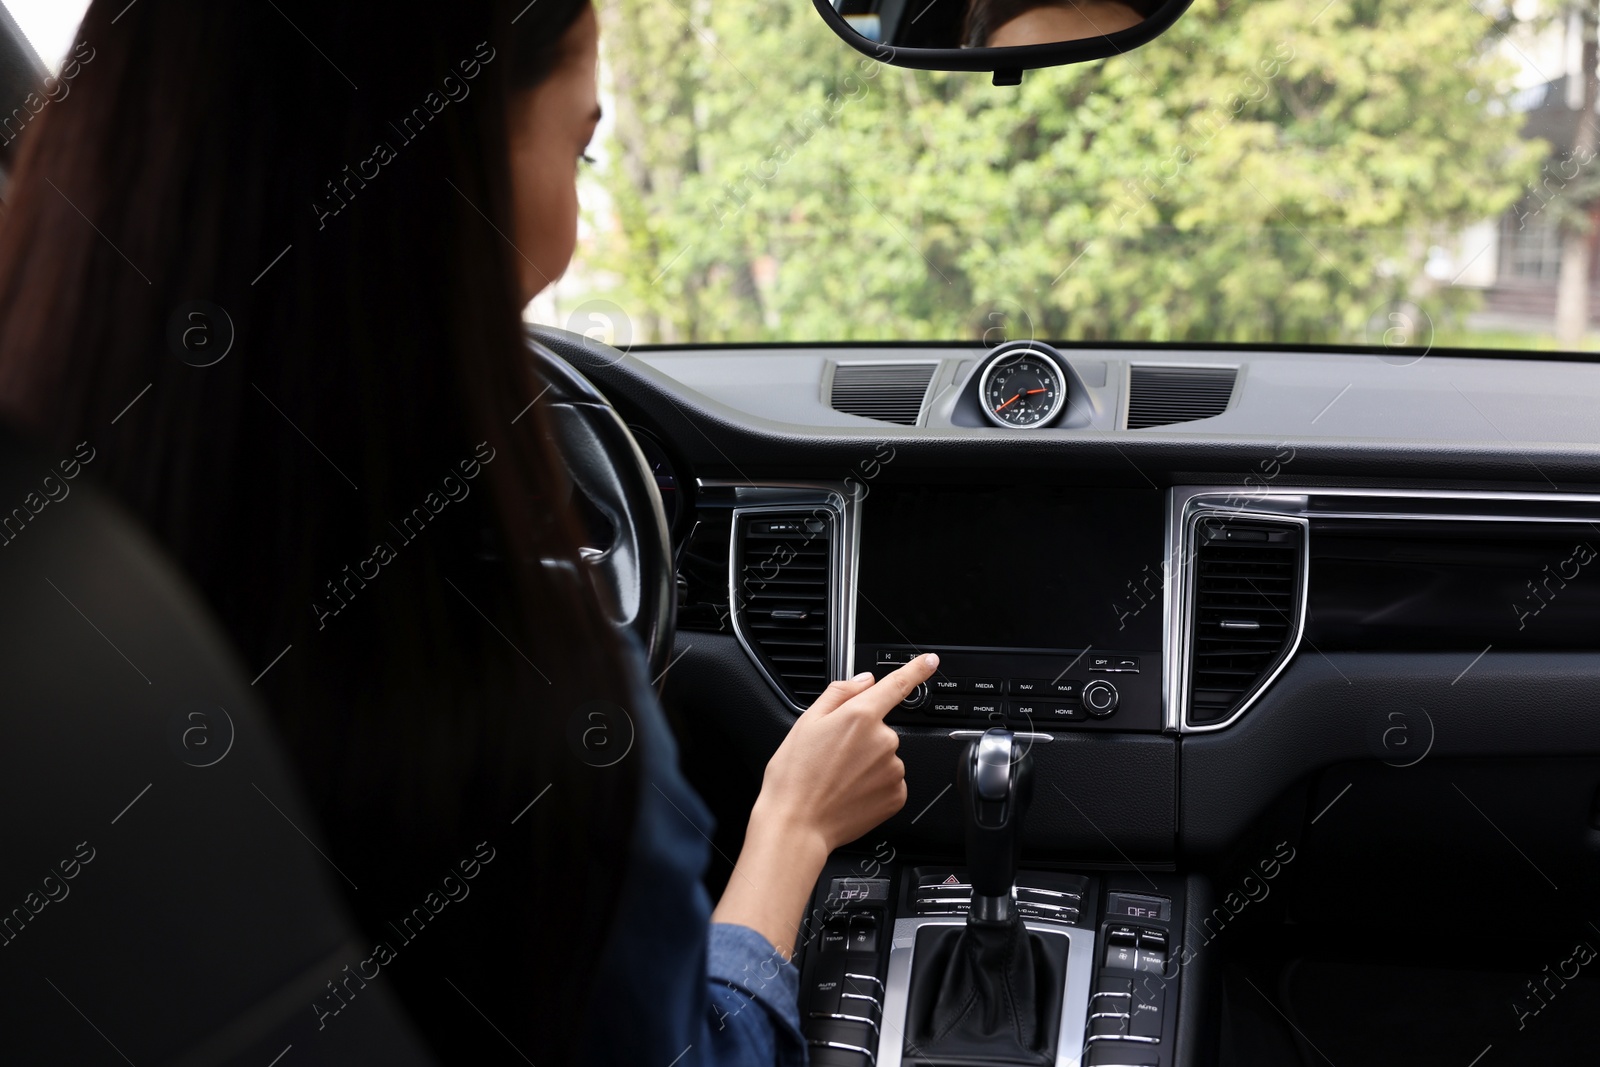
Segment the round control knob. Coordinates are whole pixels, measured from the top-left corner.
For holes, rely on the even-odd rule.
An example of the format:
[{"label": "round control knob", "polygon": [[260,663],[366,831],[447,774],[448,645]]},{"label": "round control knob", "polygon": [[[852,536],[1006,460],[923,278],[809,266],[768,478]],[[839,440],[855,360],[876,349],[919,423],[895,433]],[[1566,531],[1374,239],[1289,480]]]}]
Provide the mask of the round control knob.
[{"label": "round control knob", "polygon": [[919,709],[928,699],[928,689],[925,683],[918,683],[908,694],[901,703],[901,707],[911,710]]},{"label": "round control knob", "polygon": [[1101,679],[1095,679],[1086,684],[1082,690],[1081,699],[1086,710],[1092,715],[1098,718],[1110,716],[1117,709],[1120,697],[1116,688],[1108,681]]}]

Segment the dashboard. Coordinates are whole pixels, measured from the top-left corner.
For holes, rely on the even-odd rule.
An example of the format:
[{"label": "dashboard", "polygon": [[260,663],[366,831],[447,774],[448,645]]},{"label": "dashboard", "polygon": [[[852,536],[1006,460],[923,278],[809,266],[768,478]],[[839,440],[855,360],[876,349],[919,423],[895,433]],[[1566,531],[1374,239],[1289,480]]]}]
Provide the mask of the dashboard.
[{"label": "dashboard", "polygon": [[[907,776],[903,810],[832,861],[812,903],[824,915],[836,883],[860,891],[805,958],[802,993],[818,1063],[894,1062],[899,1043],[863,1036],[862,1005],[889,1035],[915,999],[915,959],[962,905],[958,863],[968,846],[956,765],[987,726],[1007,725],[1033,768],[1016,895],[1073,904],[1074,915],[1029,919],[1072,941],[1057,1063],[1201,1063],[1219,1000],[1254,1033],[1279,1018],[1261,992],[1321,966],[1354,989],[1412,974],[1427,989],[1437,971],[1409,971],[1419,956],[1516,982],[1568,937],[1588,937],[1582,902],[1600,893],[1600,560],[1600,362],[1485,353],[1015,344],[907,344],[611,349],[553,330],[535,336],[593,378],[647,446],[659,485],[673,490],[678,634],[661,690],[687,774],[718,817],[717,852],[734,856],[767,760],[829,680],[868,670],[880,676],[916,652],[938,651],[941,670],[890,714]],[[1534,917],[1549,931],[1536,950],[1522,933],[1484,941],[1485,906]],[[1229,977],[1258,967],[1260,990]],[[1142,980],[1161,960],[1163,991]]]},{"label": "dashboard", "polygon": [[[842,345],[652,349],[619,353],[557,330],[535,335],[585,372],[657,448],[658,476],[677,490],[678,644],[664,696],[694,750],[698,736],[733,792],[750,790],[796,714],[835,676],[887,669],[915,649],[941,652],[941,676],[889,718],[901,733],[909,802],[885,832],[949,846],[961,837],[947,794],[957,751],[976,730],[999,720],[1030,736],[1041,787],[1026,848],[1166,871],[1235,849],[1289,797],[1316,805],[1329,769],[1361,761],[1412,767],[1414,784],[1459,762],[1600,758],[1600,723],[1590,695],[1600,689],[1600,571],[1600,366],[1585,361],[1447,353],[1114,346]],[[1506,835],[1568,853],[1590,848],[1595,782],[1546,770],[1517,781],[1563,808],[1496,817]],[[982,406],[1018,408],[1042,396],[1026,425],[1001,425]],[[1060,386],[1039,384],[1043,354],[1060,370]],[[986,373],[1021,351],[1022,364]]]}]

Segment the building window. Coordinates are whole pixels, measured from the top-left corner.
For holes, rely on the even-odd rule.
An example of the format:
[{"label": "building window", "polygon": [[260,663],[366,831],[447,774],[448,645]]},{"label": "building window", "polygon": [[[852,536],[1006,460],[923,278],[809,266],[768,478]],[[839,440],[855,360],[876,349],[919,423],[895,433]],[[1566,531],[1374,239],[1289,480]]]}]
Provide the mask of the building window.
[{"label": "building window", "polygon": [[1527,282],[1553,282],[1558,278],[1561,254],[1561,239],[1555,220],[1546,212],[1539,211],[1541,204],[1532,201],[1514,208],[1502,216],[1501,267],[1504,278]]}]

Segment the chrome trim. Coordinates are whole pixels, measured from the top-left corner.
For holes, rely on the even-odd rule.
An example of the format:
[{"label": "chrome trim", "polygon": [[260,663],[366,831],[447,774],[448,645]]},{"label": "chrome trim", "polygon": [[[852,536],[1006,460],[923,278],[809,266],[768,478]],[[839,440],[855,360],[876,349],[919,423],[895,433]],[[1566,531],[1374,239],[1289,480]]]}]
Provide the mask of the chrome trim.
[{"label": "chrome trim", "polygon": [[[1054,735],[1036,732],[1017,732],[1012,735],[1017,740],[1039,743],[1047,743],[1054,740]],[[974,740],[983,737],[986,731],[965,729],[952,731],[947,735],[949,739],[958,740]]]},{"label": "chrome trim", "polygon": [[845,972],[843,977],[847,979],[863,981],[869,981],[875,984],[882,991],[886,990],[883,981],[873,975],[867,975],[849,972]]},{"label": "chrome trim", "polygon": [[854,656],[856,639],[857,596],[861,531],[861,505],[865,498],[866,487],[858,482],[862,492],[859,496],[852,492],[845,497],[845,525],[848,538],[845,573],[841,577],[840,592],[842,606],[840,614],[845,623],[841,642],[841,678],[851,677],[855,672]]},{"label": "chrome trim", "polygon": [[[1081,910],[1077,908],[1050,905],[1029,901],[1018,901],[1013,896],[1012,900],[1018,912],[1028,918],[1050,922],[1075,923],[1081,914]],[[920,915],[966,915],[970,909],[970,899],[933,901],[919,900],[914,902]],[[1028,912],[1029,908],[1049,909],[1061,913],[1061,917],[1049,914],[1035,914]]]},{"label": "chrome trim", "polygon": [[1011,767],[1015,759],[1013,734],[1001,728],[992,728],[984,732],[969,757],[973,765],[970,769],[971,786],[981,799],[993,801],[1007,799],[1010,793]]},{"label": "chrome trim", "polygon": [[1161,1039],[1152,1037],[1129,1035],[1092,1035],[1087,1038],[1086,1044],[1101,1041],[1109,1041],[1145,1044],[1159,1044]]},{"label": "chrome trim", "polygon": [[[1058,935],[1069,939],[1061,1018],[1054,1067],[1080,1067],[1094,967],[1095,930],[1059,925],[1046,921],[1024,920],[1024,927],[1042,936]],[[912,960],[917,932],[925,925],[964,927],[964,921],[923,916],[896,919],[891,947],[883,1021],[885,1033],[880,1039],[877,1063],[882,1067],[901,1067],[908,1009]]]},{"label": "chrome trim", "polygon": [[881,1016],[882,1004],[878,998],[871,995],[851,992],[841,993],[841,1000],[846,999],[856,999],[866,1001],[875,1007]]},{"label": "chrome trim", "polygon": [[775,482],[758,484],[723,480],[698,480],[701,489],[734,489],[737,497],[731,511],[728,579],[730,620],[735,635],[748,658],[788,707],[797,712],[804,710],[767,669],[741,626],[738,579],[739,537],[743,515],[791,512],[825,508],[833,514],[833,527],[828,588],[831,612],[827,645],[827,673],[833,678],[844,678],[850,675],[855,623],[855,580],[859,559],[859,499],[844,482]]},{"label": "chrome trim", "polygon": [[[1309,592],[1310,520],[1314,518],[1426,522],[1572,523],[1600,522],[1600,495],[1541,491],[1409,489],[1287,486],[1283,487],[1207,485],[1174,487],[1168,492],[1166,581],[1164,590],[1165,628],[1164,730],[1196,734],[1228,728],[1264,695],[1297,653],[1302,640]],[[1190,725],[1187,664],[1189,653],[1189,620],[1193,601],[1192,520],[1202,513],[1294,522],[1305,527],[1299,611],[1294,641],[1279,665],[1228,718],[1215,724]],[[1414,506],[1392,511],[1365,509],[1356,506],[1313,511],[1313,502],[1363,499],[1405,500]],[[1542,504],[1585,505],[1594,508],[1593,516],[1526,513],[1495,507],[1496,503],[1528,507]],[[1428,502],[1468,502],[1477,506],[1471,513],[1428,510]]]},{"label": "chrome trim", "polygon": [[1591,524],[1597,520],[1578,517],[1480,514],[1465,514],[1410,512],[1317,511],[1310,517],[1319,518],[1360,519],[1408,521],[1466,521],[1542,524]]},{"label": "chrome trim", "polygon": [[[1095,678],[1085,683],[1080,693],[1080,702],[1087,714],[1095,718],[1106,718],[1115,712],[1120,704],[1120,693],[1109,679]],[[1089,695],[1092,692],[1097,693],[1110,692],[1110,701],[1103,708],[1091,703]]]},{"label": "chrome trim", "polygon": [[1017,891],[1026,891],[1032,893],[1036,893],[1063,898],[1069,898],[1081,901],[1082,897],[1081,894],[1020,885],[1013,888]]},{"label": "chrome trim", "polygon": [[[1178,487],[1174,490],[1191,498],[1195,496],[1221,495],[1236,498],[1248,496],[1252,501],[1297,502],[1300,509],[1304,508],[1309,497],[1343,497],[1418,500],[1450,500],[1590,504],[1600,509],[1600,494],[1510,490],[1453,490],[1286,486],[1281,488],[1214,485]],[[1351,512],[1355,517],[1392,518],[1392,512]],[[1416,517],[1432,519],[1455,517],[1445,513],[1418,512]],[[1489,516],[1499,521],[1521,518],[1514,515]]]},{"label": "chrome trim", "polygon": [[1162,609],[1163,613],[1161,715],[1164,732],[1177,733],[1180,728],[1180,711],[1178,698],[1174,693],[1175,679],[1179,678],[1181,665],[1177,662],[1179,634],[1173,585],[1176,574],[1174,561],[1180,559],[1182,542],[1181,527],[1176,522],[1178,508],[1175,503],[1178,488],[1167,491],[1164,521],[1165,554],[1162,563]]},{"label": "chrome trim", "polygon": [[[1181,576],[1180,598],[1169,620],[1176,619],[1176,634],[1169,631],[1168,645],[1177,649],[1176,663],[1170,665],[1168,674],[1169,706],[1179,710],[1179,729],[1186,733],[1210,732],[1224,728],[1236,721],[1264,694],[1297,654],[1303,637],[1308,600],[1310,539],[1309,518],[1238,506],[1224,507],[1211,500],[1206,494],[1196,493],[1184,498],[1180,512],[1179,541],[1168,560],[1177,559],[1176,573]],[[1285,649],[1271,670],[1259,680],[1229,716],[1220,722],[1196,726],[1189,723],[1191,689],[1189,671],[1193,640],[1191,621],[1193,615],[1197,569],[1192,565],[1197,542],[1195,532],[1201,520],[1214,517],[1239,518],[1298,526],[1301,531],[1299,590],[1295,618],[1289,621],[1293,631]],[[1232,499],[1238,499],[1238,493],[1230,491]]]},{"label": "chrome trim", "polygon": [[869,1018],[838,1013],[813,1011],[808,1013],[808,1018],[815,1019],[828,1019],[853,1023],[863,1023],[869,1026],[875,1035],[879,1035],[881,1032],[877,1023]]},{"label": "chrome trim", "polygon": [[1046,909],[1052,912],[1070,912],[1075,915],[1081,912],[1081,908],[1070,905],[1062,905],[1016,898],[1019,907],[1023,906]]},{"label": "chrome trim", "polygon": [[[1072,382],[1062,368],[1063,357],[1052,349],[1048,351],[1039,351],[1043,343],[1030,341],[998,353],[989,354],[980,368],[977,397],[981,408],[991,423],[1009,430],[1033,430],[1047,427],[1058,418],[1067,401]],[[1057,396],[1052,407],[1046,415],[1037,421],[1023,425],[1008,423],[996,416],[989,407],[986,395],[990,375],[1002,360],[1018,359],[1031,354],[1050,366],[1057,379]]]},{"label": "chrome trim", "polygon": [[831,1048],[860,1053],[867,1056],[870,1064],[876,1062],[874,1053],[867,1048],[846,1043],[820,1039],[808,1039],[808,1047],[818,1047]]}]

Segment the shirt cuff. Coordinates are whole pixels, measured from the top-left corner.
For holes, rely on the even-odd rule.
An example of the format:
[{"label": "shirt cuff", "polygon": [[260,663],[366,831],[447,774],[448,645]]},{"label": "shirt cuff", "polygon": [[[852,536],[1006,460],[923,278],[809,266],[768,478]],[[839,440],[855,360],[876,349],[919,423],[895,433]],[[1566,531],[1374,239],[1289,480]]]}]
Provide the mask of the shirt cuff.
[{"label": "shirt cuff", "polygon": [[784,959],[765,937],[749,927],[727,923],[713,923],[710,928],[707,962],[708,978],[742,992],[763,1007],[776,1023],[780,1023],[794,1042],[803,1046],[798,1007],[800,973],[793,962]]}]

